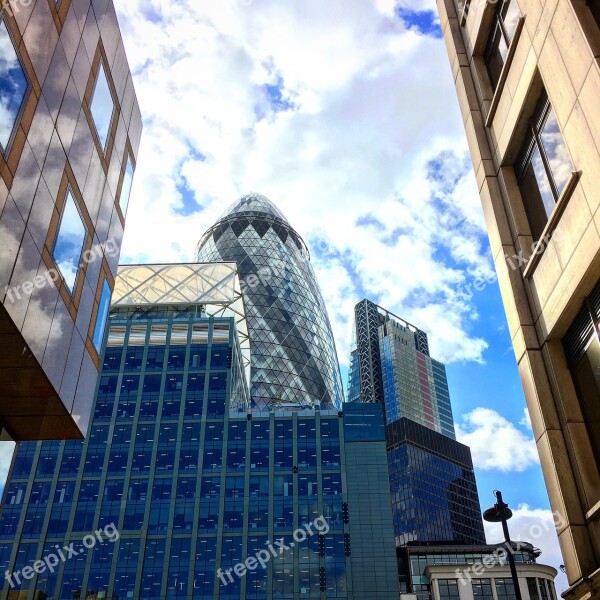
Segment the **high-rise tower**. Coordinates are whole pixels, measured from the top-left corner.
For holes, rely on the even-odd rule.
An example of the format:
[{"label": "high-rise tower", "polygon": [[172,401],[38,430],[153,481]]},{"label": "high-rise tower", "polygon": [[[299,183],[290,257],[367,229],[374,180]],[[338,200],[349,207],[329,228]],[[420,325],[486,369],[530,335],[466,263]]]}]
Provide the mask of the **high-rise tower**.
[{"label": "high-rise tower", "polygon": [[63,600],[85,599],[279,600],[292,598],[354,600],[397,600],[399,595],[391,510],[387,478],[382,407],[368,404],[347,404],[342,412],[330,403],[317,407],[277,406],[277,410],[250,412],[244,362],[247,348],[246,322],[236,265],[231,263],[120,266],[101,355],[101,367],[89,437],[84,441],[21,443],[17,447],[5,493],[0,522],[0,599]]},{"label": "high-rise tower", "polygon": [[309,252],[303,240],[271,201],[257,193],[241,197],[203,236],[198,246],[198,261],[226,261],[237,262],[244,296],[251,346],[251,398],[253,406],[263,409],[274,403],[294,403],[307,404],[332,403],[339,408],[344,400],[335,345],[325,306],[311,265]]},{"label": "high-rise tower", "polygon": [[355,306],[355,325],[349,377],[348,395],[351,402],[382,403],[385,408],[387,452],[396,542],[399,547],[410,543],[453,542],[465,544],[483,544],[485,539],[470,449],[456,441],[446,374],[444,365],[430,357],[427,334],[381,307],[366,299]]}]

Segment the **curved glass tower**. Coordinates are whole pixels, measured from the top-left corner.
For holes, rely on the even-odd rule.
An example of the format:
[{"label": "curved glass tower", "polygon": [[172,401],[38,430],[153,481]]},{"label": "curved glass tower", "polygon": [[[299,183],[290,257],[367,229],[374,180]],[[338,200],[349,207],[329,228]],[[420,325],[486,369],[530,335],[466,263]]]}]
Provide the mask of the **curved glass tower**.
[{"label": "curved glass tower", "polygon": [[325,306],[311,265],[309,252],[303,240],[273,203],[265,197],[257,194],[250,194],[241,198],[203,235],[198,246],[197,260],[202,262],[223,261],[234,261],[238,264],[244,297],[251,349],[251,391],[252,405],[262,410],[277,405],[334,403],[339,408],[344,400],[335,345]]}]

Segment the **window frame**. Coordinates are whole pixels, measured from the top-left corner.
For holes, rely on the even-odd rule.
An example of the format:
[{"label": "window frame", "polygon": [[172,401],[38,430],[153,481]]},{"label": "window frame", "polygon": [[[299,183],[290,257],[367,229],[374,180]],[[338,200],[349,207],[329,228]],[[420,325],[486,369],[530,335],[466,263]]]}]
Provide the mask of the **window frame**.
[{"label": "window frame", "polygon": [[[127,212],[130,203],[131,193],[137,165],[129,140],[127,140],[121,168],[117,190],[115,197],[115,204],[117,207],[117,212],[120,218],[122,224],[124,227]],[[124,210],[121,202],[127,167],[130,162],[132,169],[132,184],[129,190],[129,196]]]},{"label": "window frame", "polygon": [[[501,87],[502,77],[502,72],[509,61],[510,50],[512,43],[518,39],[518,31],[519,27],[518,22],[516,28],[511,37],[508,33],[502,14],[502,9],[506,6],[508,7],[512,3],[516,2],[516,0],[499,0],[495,9],[492,22],[483,54],[483,58],[486,69],[492,88],[494,92]],[[507,49],[507,56],[503,60],[503,64],[498,75],[497,81],[494,81],[494,77],[490,71],[489,62],[495,47],[494,41],[499,30]],[[524,17],[520,13],[520,20]]]},{"label": "window frame", "polygon": [[53,257],[53,251],[56,238],[57,238],[68,191],[70,190],[86,230],[86,235],[82,252],[83,257],[91,250],[95,230],[74,175],[68,162],[64,170],[46,239],[42,254],[42,260],[48,270],[57,270],[59,277],[55,284],[64,303],[72,318],[76,321],[88,265],[88,260],[82,260],[76,277],[73,294],[69,290],[58,266]]},{"label": "window frame", "polygon": [[[557,207],[565,205],[571,195],[579,176],[576,171],[562,131],[559,126],[562,141],[569,155],[571,171],[571,178],[565,182],[563,188],[559,191],[541,136],[551,113],[556,117],[546,90],[543,86],[532,115],[527,122],[525,134],[513,165],[514,173],[532,238],[537,242],[541,240],[550,223],[555,223],[563,209],[557,211]],[[527,172],[532,163],[532,157],[536,150],[539,154],[554,202],[554,206],[550,214],[546,214],[545,224],[541,232],[534,232],[533,226],[530,200],[524,195],[522,186]],[[529,274],[538,261],[531,261],[528,265],[526,270]],[[536,177],[536,184],[540,187]],[[539,233],[539,238],[535,237]]]},{"label": "window frame", "polygon": [[[52,258],[57,266],[57,270],[69,294],[73,297],[77,289],[78,279],[79,278],[82,264],[82,257],[85,250],[86,240],[89,235],[84,218],[79,207],[71,186],[68,184],[58,220],[58,224],[51,251]],[[71,198],[80,218],[85,233],[81,247],[80,253],[77,259],[78,266],[71,290],[60,267],[55,256],[56,247],[60,237],[64,218],[69,198]]]},{"label": "window frame", "polygon": [[[98,355],[101,351],[105,328],[108,320],[108,316],[110,309],[110,300],[113,293],[107,278],[103,276],[97,311],[92,321],[94,324],[92,336],[92,342],[98,353]],[[108,296],[105,301],[105,291],[108,291]],[[106,300],[107,303],[103,309],[103,305]],[[100,318],[103,322],[100,327]],[[100,338],[96,339],[99,334]]]},{"label": "window frame", "polygon": [[110,289],[111,297],[115,287],[115,281],[105,257],[103,257],[97,282],[94,298],[94,303],[90,319],[86,342],[86,348],[97,368],[100,368],[100,357],[102,353],[104,338],[104,333],[106,332],[110,310],[110,297],[109,299],[108,310],[106,314],[106,318],[102,337],[100,341],[98,349],[94,342],[95,331],[105,282]]},{"label": "window frame", "polygon": [[6,157],[10,155],[10,151],[15,139],[28,98],[31,92],[32,86],[29,75],[21,58],[19,44],[15,44],[15,40],[10,28],[8,22],[3,13],[0,13],[0,26],[4,25],[6,29],[9,39],[15,53],[16,58],[26,80],[27,86],[12,126],[11,132],[5,147],[3,149],[0,142],[0,156]]},{"label": "window frame", "polygon": [[[111,159],[114,148],[117,128],[121,114],[121,108],[118,101],[118,97],[107,57],[101,40],[100,40],[94,57],[83,100],[83,107],[93,141],[97,151],[105,176],[108,176]],[[105,75],[113,102],[113,110],[105,147],[103,147],[97,131],[96,124],[93,117],[91,108],[101,64]]]},{"label": "window frame", "polygon": [[60,35],[66,19],[69,8],[70,8],[71,0],[48,0],[48,4],[57,30]]},{"label": "window frame", "polygon": [[27,78],[29,86],[23,101],[9,141],[4,152],[0,152],[0,176],[4,181],[9,191],[11,190],[14,178],[36,110],[41,93],[41,87],[23,40],[14,16],[10,16],[6,10],[0,16],[0,21],[5,23],[8,33],[18,58]]}]

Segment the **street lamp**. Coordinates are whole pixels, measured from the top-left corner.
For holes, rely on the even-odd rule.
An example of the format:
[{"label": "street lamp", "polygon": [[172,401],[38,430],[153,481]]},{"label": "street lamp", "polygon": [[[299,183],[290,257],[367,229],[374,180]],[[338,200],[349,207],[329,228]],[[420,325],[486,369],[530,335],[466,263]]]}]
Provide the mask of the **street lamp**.
[{"label": "street lamp", "polygon": [[508,508],[508,504],[503,501],[501,492],[495,489],[494,494],[497,499],[497,503],[492,507],[488,509],[482,514],[485,521],[496,523],[501,522],[503,531],[508,551],[508,558],[515,592],[516,600],[522,600],[521,593],[518,580],[518,576],[514,559],[507,522],[513,515],[512,511]]}]

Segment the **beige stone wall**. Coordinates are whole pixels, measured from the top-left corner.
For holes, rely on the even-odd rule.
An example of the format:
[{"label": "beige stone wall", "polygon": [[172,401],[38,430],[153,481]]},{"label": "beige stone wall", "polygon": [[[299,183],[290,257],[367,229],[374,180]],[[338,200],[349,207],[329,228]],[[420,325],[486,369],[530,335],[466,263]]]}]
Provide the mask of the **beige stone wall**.
[{"label": "beige stone wall", "polygon": [[[512,340],[553,509],[564,515],[567,524],[558,531],[570,584],[590,575],[600,567],[600,528],[597,521],[600,504],[600,479],[560,341],[586,297],[600,278],[600,33],[583,0],[516,0],[522,16],[520,32],[509,48],[510,63],[503,76],[504,82],[494,94],[482,59],[496,6],[481,0],[472,0],[465,19],[454,0],[438,0],[438,8],[465,128]],[[571,195],[560,201],[546,229],[553,236],[540,255],[531,260],[532,238],[512,165],[525,135],[524,116],[529,115],[542,87],[546,89],[567,146],[575,173]],[[529,263],[513,269],[505,258],[521,252]]]}]

